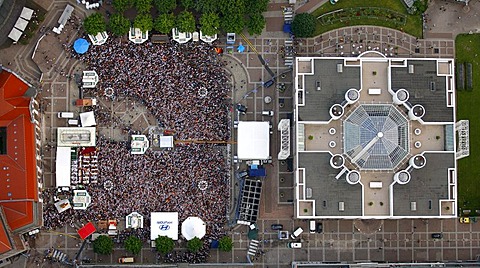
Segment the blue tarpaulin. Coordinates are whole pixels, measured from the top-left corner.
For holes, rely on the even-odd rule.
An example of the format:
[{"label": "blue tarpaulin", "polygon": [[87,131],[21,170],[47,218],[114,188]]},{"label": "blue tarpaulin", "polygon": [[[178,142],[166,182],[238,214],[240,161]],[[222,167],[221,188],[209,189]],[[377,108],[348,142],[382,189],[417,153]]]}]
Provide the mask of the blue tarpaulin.
[{"label": "blue tarpaulin", "polygon": [[237,51],[240,53],[243,53],[245,50],[245,48],[241,43],[238,47]]},{"label": "blue tarpaulin", "polygon": [[249,176],[254,177],[265,177],[266,175],[266,169],[262,168],[258,168],[256,169],[250,169],[249,172]]},{"label": "blue tarpaulin", "polygon": [[283,32],[287,33],[291,33],[292,32],[291,28],[291,24],[285,23],[283,26]]}]

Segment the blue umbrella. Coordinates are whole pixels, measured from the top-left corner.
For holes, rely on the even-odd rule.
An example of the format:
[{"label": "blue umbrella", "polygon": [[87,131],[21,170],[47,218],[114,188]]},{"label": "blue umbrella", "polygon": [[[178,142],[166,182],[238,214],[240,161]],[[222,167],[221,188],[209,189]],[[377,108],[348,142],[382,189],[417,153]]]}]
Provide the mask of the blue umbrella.
[{"label": "blue umbrella", "polygon": [[73,47],[76,53],[77,52],[79,54],[84,54],[88,49],[90,45],[88,41],[86,39],[80,38],[74,42],[74,43]]},{"label": "blue umbrella", "polygon": [[238,47],[237,51],[240,53],[244,52],[245,48],[241,43]]}]

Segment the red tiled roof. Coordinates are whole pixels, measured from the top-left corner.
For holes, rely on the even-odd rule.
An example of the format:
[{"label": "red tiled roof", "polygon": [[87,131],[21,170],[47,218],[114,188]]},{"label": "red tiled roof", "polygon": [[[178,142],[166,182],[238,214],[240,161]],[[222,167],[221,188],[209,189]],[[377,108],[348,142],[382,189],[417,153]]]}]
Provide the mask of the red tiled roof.
[{"label": "red tiled roof", "polygon": [[11,250],[12,248],[12,246],[10,240],[8,239],[8,235],[6,230],[0,219],[0,254],[2,254]]},{"label": "red tiled roof", "polygon": [[[6,221],[12,231],[33,223],[34,209],[33,203],[38,201],[38,189],[36,171],[35,140],[35,126],[30,121],[30,113],[29,108],[30,98],[23,97],[29,86],[13,74],[4,70],[0,70],[0,127],[5,127],[7,135],[7,154],[0,156],[0,200],[5,201],[0,203],[4,210]],[[3,241],[4,236],[0,231],[0,241]]]},{"label": "red tiled roof", "polygon": [[90,222],[88,223],[77,231],[82,240],[83,239],[87,238],[90,235],[94,233],[96,231],[96,227],[95,229],[94,225]]}]

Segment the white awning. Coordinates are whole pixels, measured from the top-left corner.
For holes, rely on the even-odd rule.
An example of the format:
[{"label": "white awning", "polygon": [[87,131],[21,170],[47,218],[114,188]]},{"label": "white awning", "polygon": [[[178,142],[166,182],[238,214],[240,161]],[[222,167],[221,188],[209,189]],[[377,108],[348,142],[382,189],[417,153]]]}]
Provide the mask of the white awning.
[{"label": "white awning", "polygon": [[89,111],[91,112],[79,113],[82,127],[88,127],[95,126],[96,124],[94,113],[93,111]]},{"label": "white awning", "polygon": [[15,26],[14,27],[22,31],[24,31],[28,24],[28,21],[20,17],[19,17],[16,22]]},{"label": "white awning", "polygon": [[237,151],[238,158],[241,160],[265,160],[269,158],[270,153],[269,146],[270,130],[270,126],[269,122],[240,121],[237,128],[238,132]]},{"label": "white awning", "polygon": [[25,7],[22,10],[21,14],[20,16],[25,19],[28,20],[30,20],[32,16],[34,11],[32,9]]},{"label": "white awning", "polygon": [[57,147],[56,154],[56,187],[69,187],[71,183],[71,147]]},{"label": "white awning", "polygon": [[166,236],[171,238],[174,240],[178,240],[178,227],[179,223],[178,216],[178,212],[151,212],[151,240],[155,240],[159,236]]},{"label": "white awning", "polygon": [[8,36],[11,39],[17,43],[20,38],[23,32],[15,28],[13,28]]}]

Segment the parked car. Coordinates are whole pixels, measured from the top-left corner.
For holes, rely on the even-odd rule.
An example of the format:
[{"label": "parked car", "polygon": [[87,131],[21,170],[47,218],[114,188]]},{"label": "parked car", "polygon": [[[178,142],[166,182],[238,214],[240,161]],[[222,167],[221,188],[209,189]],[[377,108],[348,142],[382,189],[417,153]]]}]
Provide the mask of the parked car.
[{"label": "parked car", "polygon": [[296,239],[302,232],[303,234],[303,229],[300,227],[299,227],[290,235],[291,239]]},{"label": "parked car", "polygon": [[263,85],[265,88],[269,88],[270,87],[274,84],[274,80],[269,80],[263,83],[265,84]]},{"label": "parked car", "polygon": [[303,245],[299,242],[289,242],[287,245],[288,248],[301,248],[302,246]]},{"label": "parked car", "polygon": [[433,239],[439,239],[443,238],[443,234],[441,233],[432,233],[431,236]]},{"label": "parked car", "polygon": [[314,234],[316,230],[316,221],[314,220],[310,220],[309,225],[309,232],[312,234]]},{"label": "parked car", "polygon": [[237,108],[236,106],[237,111],[238,111],[243,114],[246,114],[247,110],[247,107],[246,106],[241,104],[237,104]]},{"label": "parked car", "polygon": [[283,229],[283,225],[281,224],[272,224],[271,227],[272,230],[281,230]]},{"label": "parked car", "polygon": [[469,224],[470,222],[470,218],[466,217],[462,217],[459,219],[460,223]]},{"label": "parked car", "polygon": [[318,223],[317,224],[317,233],[322,233],[323,231],[323,224],[324,223],[320,222]]}]

